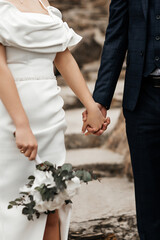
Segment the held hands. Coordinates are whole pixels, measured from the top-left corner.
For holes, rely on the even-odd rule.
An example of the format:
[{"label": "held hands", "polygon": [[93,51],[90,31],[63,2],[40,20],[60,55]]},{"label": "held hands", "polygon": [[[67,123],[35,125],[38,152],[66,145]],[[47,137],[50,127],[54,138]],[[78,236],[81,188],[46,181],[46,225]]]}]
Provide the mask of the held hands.
[{"label": "held hands", "polygon": [[88,135],[93,134],[99,136],[103,134],[103,133],[107,128],[110,123],[110,119],[108,116],[106,119],[107,112],[106,108],[100,104],[98,103],[96,103],[96,109],[93,109],[90,111],[85,110],[82,114],[83,118],[83,123],[82,132],[86,134],[84,135]]},{"label": "held hands", "polygon": [[16,128],[16,132],[14,132],[14,136],[16,137],[16,144],[21,153],[25,155],[30,160],[35,160],[37,154],[38,146],[35,136],[33,134],[31,128],[27,126],[28,127],[24,126],[26,127],[20,127]]}]

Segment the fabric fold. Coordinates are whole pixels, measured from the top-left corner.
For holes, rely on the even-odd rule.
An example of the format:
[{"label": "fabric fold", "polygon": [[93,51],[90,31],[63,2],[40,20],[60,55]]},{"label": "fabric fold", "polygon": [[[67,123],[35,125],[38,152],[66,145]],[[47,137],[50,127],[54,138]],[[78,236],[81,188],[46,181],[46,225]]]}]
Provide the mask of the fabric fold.
[{"label": "fabric fold", "polygon": [[10,46],[20,48],[29,51],[43,53],[55,53],[64,51],[67,48],[75,45],[81,41],[82,37],[74,32],[72,28],[69,28],[68,24],[62,20],[62,16],[60,11],[52,6],[48,9],[49,15],[37,13],[22,12],[16,8],[13,4],[4,0],[0,0],[0,14],[1,18],[0,25],[0,42],[5,46]]}]

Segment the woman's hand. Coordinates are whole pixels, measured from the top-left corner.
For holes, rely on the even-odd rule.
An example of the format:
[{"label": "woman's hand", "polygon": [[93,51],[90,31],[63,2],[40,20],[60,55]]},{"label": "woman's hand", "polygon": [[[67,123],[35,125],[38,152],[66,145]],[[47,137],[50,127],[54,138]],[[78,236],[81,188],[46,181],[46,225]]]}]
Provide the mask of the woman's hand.
[{"label": "woman's hand", "polygon": [[84,123],[82,128],[82,132],[85,133],[87,129],[88,126],[91,127],[94,132],[96,132],[101,129],[103,125],[106,121],[107,120],[103,115],[99,108],[98,109],[98,105],[95,103],[91,108],[87,109],[87,119]]},{"label": "woman's hand", "polygon": [[20,152],[24,154],[25,156],[29,158],[29,160],[35,160],[37,154],[38,146],[37,141],[35,137],[32,132],[31,128],[27,126],[28,127],[24,126],[26,127],[17,127],[15,132],[16,142],[18,149],[20,149]]},{"label": "woman's hand", "polygon": [[[92,134],[97,135],[95,136],[99,136],[103,134],[104,132],[105,131],[106,131],[111,121],[109,116],[108,118],[107,115],[107,111],[106,107],[105,107],[102,105],[98,103],[96,103],[102,114],[106,119],[106,120],[103,125],[101,129],[96,132],[90,127],[88,125],[87,130],[89,132],[85,133],[86,136]],[[82,114],[83,120],[83,122],[87,121],[87,119],[88,113],[86,109]]]}]

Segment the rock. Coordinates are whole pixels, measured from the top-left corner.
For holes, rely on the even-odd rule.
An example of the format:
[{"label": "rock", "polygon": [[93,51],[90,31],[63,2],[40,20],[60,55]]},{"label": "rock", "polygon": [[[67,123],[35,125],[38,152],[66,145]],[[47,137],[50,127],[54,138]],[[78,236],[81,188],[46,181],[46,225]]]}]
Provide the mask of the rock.
[{"label": "rock", "polygon": [[[71,223],[70,233],[69,240],[76,239],[89,239],[84,237],[89,237],[90,239],[105,240],[139,240],[139,239],[136,226],[136,219],[135,215],[131,215],[127,214],[129,215],[123,215],[114,217],[110,217],[101,219],[98,219],[93,221],[89,221],[81,223],[75,224],[77,223]],[[130,222],[132,222],[132,225],[130,225]]]},{"label": "rock", "polygon": [[133,175],[131,163],[129,151],[128,144],[126,136],[125,125],[124,117],[122,111],[121,113],[118,120],[113,132],[111,133],[109,138],[108,139],[106,143],[106,147],[112,150],[125,156],[125,172],[129,179],[130,180],[131,180],[133,179]]},{"label": "rock", "polygon": [[124,160],[122,155],[114,153],[114,152],[104,149],[98,148],[91,148],[87,149],[69,150],[67,152],[66,162],[71,163],[74,167],[82,169],[91,170],[100,177],[110,177],[123,175],[124,171]]},{"label": "rock", "polygon": [[[135,215],[135,207],[134,190],[134,186],[132,182],[128,182],[127,178],[115,177],[108,178],[101,178],[101,182],[97,181],[90,182],[89,185],[83,184],[78,195],[73,198],[73,207],[72,222],[79,224],[80,223],[90,221],[94,221],[97,219],[106,219],[110,217],[117,217],[123,215]],[[104,222],[105,227],[109,226],[106,224],[112,224],[108,221]],[[121,229],[123,226],[121,222],[121,224]]]},{"label": "rock", "polygon": [[[67,86],[65,86],[61,84],[61,91],[60,95],[61,95],[64,101],[64,108],[65,110],[78,108],[82,108],[83,106],[71,89]],[[122,106],[122,100],[123,94],[124,82],[123,80],[119,80],[117,84],[117,85],[111,106],[113,108],[118,108]],[[92,81],[87,82],[88,87],[91,93],[93,93],[95,86],[95,81],[92,80]],[[89,64],[87,67],[89,68]],[[59,83],[58,81],[58,85],[60,85]],[[87,70],[86,71],[87,73]],[[97,73],[96,74],[97,76]]]},{"label": "rock", "polygon": [[[74,57],[78,63],[81,68],[85,63],[89,63],[99,59],[101,54],[102,47],[98,40],[97,39],[96,34],[98,32],[93,29],[93,30],[88,30],[84,32],[83,31],[83,35],[81,34],[83,36],[83,40],[79,43],[78,47],[74,48],[72,52],[72,53]],[[91,49],[95,49],[93,50],[91,52]]]},{"label": "rock", "polygon": [[70,239],[88,239],[84,237],[94,237],[90,239],[113,239],[124,240],[131,239],[139,240],[136,225],[135,210],[134,189],[133,183],[129,183],[126,178],[119,178],[115,177],[113,178],[106,178],[102,179],[100,183],[96,181],[92,182],[87,185],[83,185],[78,196],[74,197],[73,202],[73,212],[71,221],[70,234]]}]

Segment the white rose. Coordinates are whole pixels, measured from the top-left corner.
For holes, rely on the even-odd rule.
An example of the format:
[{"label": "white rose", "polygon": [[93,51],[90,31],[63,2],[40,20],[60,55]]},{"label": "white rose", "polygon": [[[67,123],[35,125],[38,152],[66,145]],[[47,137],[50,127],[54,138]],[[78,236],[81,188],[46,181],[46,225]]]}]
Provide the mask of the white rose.
[{"label": "white rose", "polygon": [[70,199],[78,193],[80,186],[81,188],[81,183],[79,178],[77,177],[75,177],[73,178],[67,182],[67,189],[65,189],[64,194],[65,194],[67,198],[66,200]]},{"label": "white rose", "polygon": [[35,170],[34,174],[35,178],[34,183],[32,187],[34,188],[41,185],[42,184],[49,185],[51,185],[47,187],[50,188],[51,188],[55,186],[55,183],[53,178],[52,173],[51,171],[45,171]]},{"label": "white rose", "polygon": [[54,200],[52,201],[42,201],[41,195],[39,194],[41,196],[38,196],[34,191],[33,196],[33,197],[36,203],[36,206],[34,208],[41,213],[47,211],[47,210],[52,211],[58,209],[63,205],[65,201],[64,194],[62,192],[55,196]]}]

